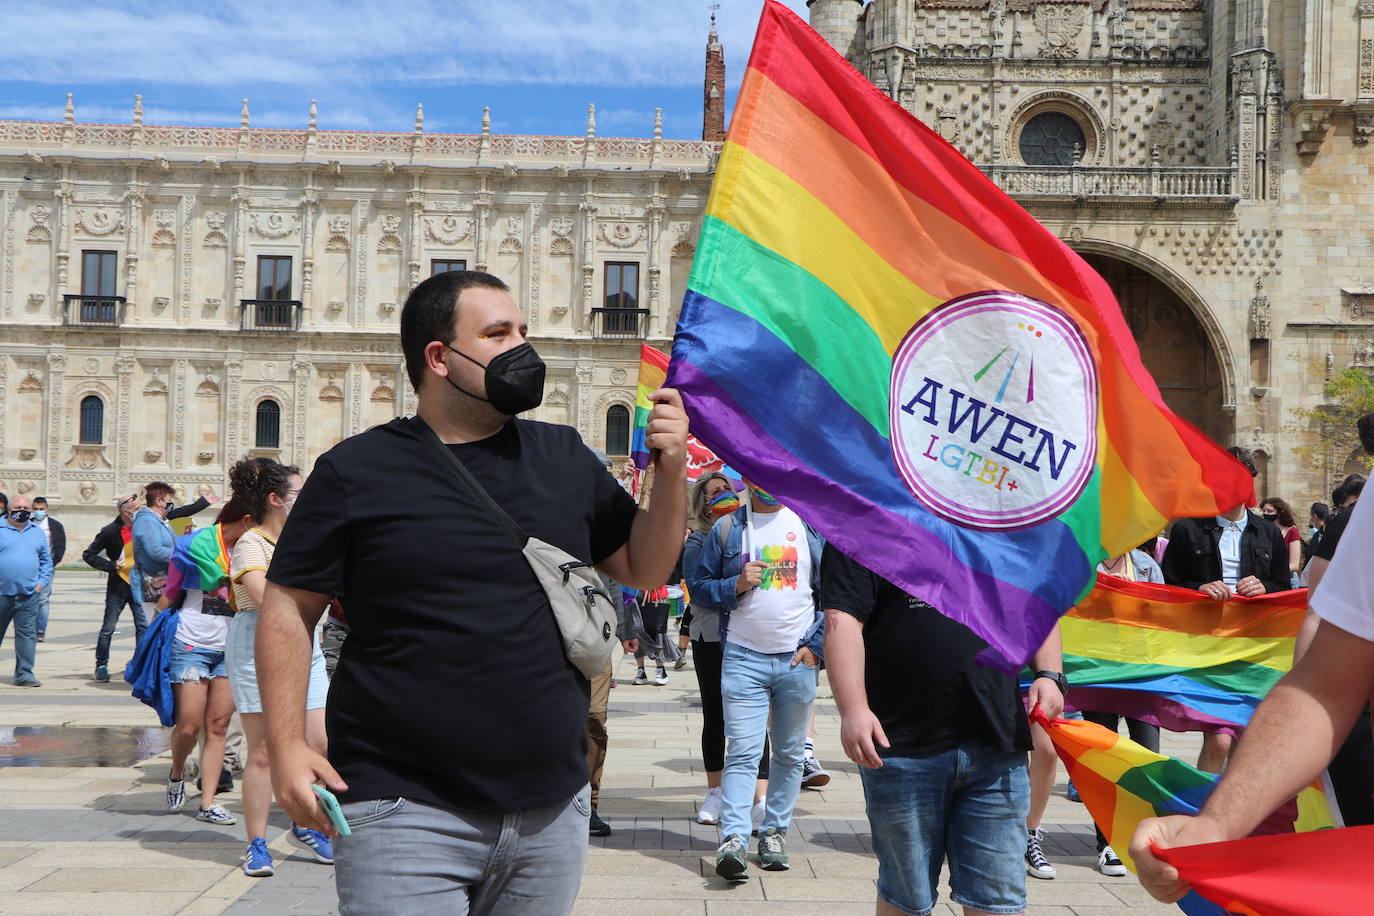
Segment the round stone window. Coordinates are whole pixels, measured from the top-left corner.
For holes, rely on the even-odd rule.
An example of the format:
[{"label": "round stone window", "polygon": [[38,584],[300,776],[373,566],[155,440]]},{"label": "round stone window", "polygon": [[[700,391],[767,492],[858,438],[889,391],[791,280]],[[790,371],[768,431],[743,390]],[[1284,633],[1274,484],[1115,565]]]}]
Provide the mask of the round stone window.
[{"label": "round stone window", "polygon": [[1071,166],[1085,155],[1087,148],[1087,139],[1080,123],[1070,115],[1060,111],[1045,111],[1032,117],[1024,125],[1019,136],[1019,151],[1022,159],[1027,165],[1048,166]]}]

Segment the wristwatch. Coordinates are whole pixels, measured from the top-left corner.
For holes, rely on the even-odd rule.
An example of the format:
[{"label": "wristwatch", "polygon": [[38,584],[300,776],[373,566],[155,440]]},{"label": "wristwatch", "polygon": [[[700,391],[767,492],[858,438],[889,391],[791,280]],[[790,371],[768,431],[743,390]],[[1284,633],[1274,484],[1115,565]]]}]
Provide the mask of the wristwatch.
[{"label": "wristwatch", "polygon": [[1062,695],[1067,696],[1069,686],[1066,676],[1061,672],[1046,670],[1035,671],[1033,679],[1044,678],[1052,680],[1060,690]]}]

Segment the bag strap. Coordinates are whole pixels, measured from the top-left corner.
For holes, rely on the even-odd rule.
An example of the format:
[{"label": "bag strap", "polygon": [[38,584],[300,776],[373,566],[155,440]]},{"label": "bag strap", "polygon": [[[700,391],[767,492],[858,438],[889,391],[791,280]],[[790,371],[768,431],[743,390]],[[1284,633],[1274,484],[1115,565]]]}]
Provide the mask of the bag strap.
[{"label": "bag strap", "polygon": [[528,536],[520,526],[502,509],[453,452],[437,435],[430,426],[417,415],[414,419],[421,437],[443,456],[463,486],[481,502],[491,516],[523,547],[529,540]]}]

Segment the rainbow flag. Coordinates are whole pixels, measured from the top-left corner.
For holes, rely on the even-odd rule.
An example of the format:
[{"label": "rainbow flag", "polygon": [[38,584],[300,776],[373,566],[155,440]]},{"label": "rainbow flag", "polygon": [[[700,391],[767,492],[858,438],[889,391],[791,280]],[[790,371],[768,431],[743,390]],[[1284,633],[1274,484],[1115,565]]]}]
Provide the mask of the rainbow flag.
[{"label": "rainbow flag", "polygon": [[1238,731],[1244,728],[1261,700],[1292,665],[1295,638],[1306,612],[1306,590],[1287,591],[1249,599],[1238,597],[1218,602],[1191,590],[1099,575],[1095,588],[1059,622],[1064,644],[1064,670],[1072,686],[1071,697],[1074,707],[1130,716],[1175,731]]},{"label": "rainbow flag", "polygon": [[794,508],[842,551],[979,633],[1001,666],[1017,669],[1043,641],[1054,621],[1089,589],[1096,564],[1155,534],[1174,516],[1209,516],[1252,500],[1252,480],[1236,461],[1166,407],[1106,282],[947,143],[874,87],[791,11],[767,0],[709,199],[666,381],[682,392],[697,436],[734,468]]},{"label": "rainbow flag", "polygon": [[654,405],[649,399],[651,394],[664,386],[669,364],[669,356],[654,348],[642,343],[641,348],[631,444],[631,456],[638,470],[647,470],[650,465],[650,451],[645,442],[648,417]]},{"label": "rainbow flag", "polygon": [[182,590],[197,590],[212,594],[225,586],[229,575],[230,557],[224,541],[221,526],[217,524],[176,538],[168,569],[167,594],[175,596]]},{"label": "rainbow flag", "polygon": [[[1063,764],[1098,827],[1131,873],[1137,869],[1129,854],[1129,843],[1140,821],[1150,817],[1183,814],[1197,814],[1220,777],[1198,770],[1181,761],[1157,754],[1114,732],[1088,721],[1059,719],[1050,722],[1038,708],[1031,714],[1049,735]],[[1337,820],[1321,786],[1315,783],[1266,819],[1253,835],[1262,836],[1335,828]],[[1225,912],[1193,893],[1179,903],[1190,916]]]}]

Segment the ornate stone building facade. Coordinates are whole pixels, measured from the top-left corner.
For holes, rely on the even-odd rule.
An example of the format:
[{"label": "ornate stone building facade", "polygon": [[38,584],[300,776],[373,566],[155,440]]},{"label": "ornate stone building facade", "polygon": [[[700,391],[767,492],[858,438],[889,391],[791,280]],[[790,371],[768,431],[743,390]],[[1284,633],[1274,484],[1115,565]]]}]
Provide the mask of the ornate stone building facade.
[{"label": "ornate stone building facade", "polygon": [[1260,490],[1298,502],[1323,498],[1333,479],[1368,460],[1344,455],[1307,466],[1291,450],[1307,436],[1295,426],[1293,408],[1318,405],[1326,378],[1346,367],[1374,368],[1374,147],[1374,2],[1365,0],[876,0],[809,0],[811,24],[877,85],[983,168],[1001,187],[1087,259],[1113,285],[1150,368],[1173,407],[1222,443],[1250,446],[1261,454]]},{"label": "ornate stone building facade", "polygon": [[533,416],[578,427],[585,439],[614,453],[627,451],[640,342],[669,345],[718,144],[662,139],[598,138],[591,110],[584,138],[425,133],[421,111],[410,133],[335,132],[306,130],[252,128],[246,103],[238,129],[144,126],[136,106],[131,125],[78,124],[70,108],[64,123],[0,122],[0,491],[48,495],[79,541],[112,516],[113,498],[155,478],[172,482],[183,500],[224,489],[229,465],[246,453],[270,455],[305,468],[339,439],[414,409],[399,350],[398,314],[409,288],[435,271],[465,267],[491,271],[507,281],[527,313],[531,337],[549,365],[545,402]]},{"label": "ornate stone building facade", "polygon": [[[688,274],[722,123],[723,49],[708,40],[703,141],[598,138],[592,111],[584,138],[429,134],[419,111],[411,133],[316,130],[259,130],[245,106],[238,129],[144,126],[138,103],[128,126],[60,122],[0,122],[0,490],[55,498],[76,542],[110,517],[113,497],[157,477],[174,483],[186,497],[224,487],[228,464],[245,453],[269,454],[305,467],[340,438],[414,409],[398,351],[397,312],[410,286],[434,271],[462,266],[492,270],[512,284],[551,372],[539,418],[575,425],[587,441],[617,453],[627,441],[639,342],[668,346]],[[1348,460],[1304,467],[1293,454],[1292,408],[1319,404],[1326,377],[1349,366],[1374,368],[1374,150],[1374,3],[1369,0],[1085,0],[810,0],[810,21],[868,77],[980,165],[1005,190],[1081,253],[1111,282],[1168,401],[1220,442],[1248,445],[1262,453],[1261,489],[1299,502],[1320,497]]]}]

